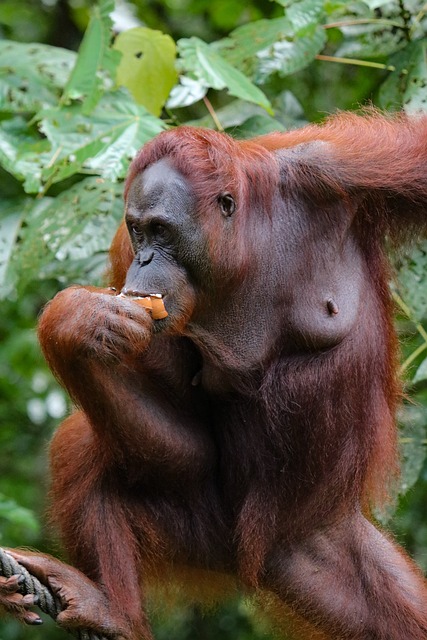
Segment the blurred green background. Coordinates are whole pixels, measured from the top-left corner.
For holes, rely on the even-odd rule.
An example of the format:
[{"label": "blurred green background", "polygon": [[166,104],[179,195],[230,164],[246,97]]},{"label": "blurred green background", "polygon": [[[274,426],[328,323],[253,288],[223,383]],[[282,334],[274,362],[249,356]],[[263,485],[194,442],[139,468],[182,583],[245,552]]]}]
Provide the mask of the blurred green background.
[{"label": "blurred green background", "polygon": [[[37,315],[57,290],[73,282],[99,284],[106,264],[106,251],[122,212],[121,191],[127,166],[138,147],[165,127],[189,122],[225,130],[242,137],[300,126],[340,109],[355,109],[370,103],[390,110],[427,111],[427,3],[409,0],[390,2],[371,0],[356,2],[244,0],[91,1],[81,0],[1,0],[0,13],[0,545],[27,546],[62,554],[53,533],[46,525],[48,474],[46,448],[57,423],[71,410],[68,398],[55,382],[42,360],[35,333]],[[403,469],[401,484],[388,514],[376,514],[427,572],[427,465],[425,452],[427,415],[427,242],[420,242],[394,258],[398,278],[393,287],[396,303],[396,321],[402,345],[402,374],[410,398],[399,415]],[[255,640],[271,636],[250,603],[236,594],[236,600],[206,613],[196,607],[158,607],[153,613],[154,634],[158,640]],[[13,620],[0,620],[0,640],[53,640],[67,637],[48,620],[39,628],[23,628]]]}]

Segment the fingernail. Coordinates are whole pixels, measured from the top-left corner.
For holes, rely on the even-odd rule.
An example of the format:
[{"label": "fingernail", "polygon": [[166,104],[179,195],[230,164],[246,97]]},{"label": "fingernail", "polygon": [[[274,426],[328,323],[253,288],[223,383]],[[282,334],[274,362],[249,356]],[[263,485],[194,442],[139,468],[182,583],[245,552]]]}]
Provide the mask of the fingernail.
[{"label": "fingernail", "polygon": [[43,624],[43,620],[42,619],[38,617],[38,618],[33,619],[31,622],[32,625],[39,625]]},{"label": "fingernail", "polygon": [[17,581],[18,583],[18,585],[22,585],[25,581],[25,576],[21,574],[21,576],[20,574]]}]

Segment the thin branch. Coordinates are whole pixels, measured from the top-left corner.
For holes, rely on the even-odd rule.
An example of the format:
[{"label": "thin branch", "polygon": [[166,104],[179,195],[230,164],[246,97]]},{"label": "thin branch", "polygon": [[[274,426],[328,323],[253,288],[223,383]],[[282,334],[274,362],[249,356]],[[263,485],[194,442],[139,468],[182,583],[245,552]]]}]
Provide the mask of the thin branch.
[{"label": "thin branch", "polygon": [[224,129],[221,123],[218,118],[216,113],[211,103],[207,97],[205,96],[203,100],[207,109],[213,120],[216,127],[220,132],[224,132]]},{"label": "thin branch", "polygon": [[63,149],[63,147],[61,146],[59,146],[47,164],[45,168],[51,168],[56,161],[60,154]]},{"label": "thin branch", "polygon": [[354,65],[374,68],[391,71],[395,71],[395,66],[390,65],[357,59],[337,57],[318,54],[316,55],[316,59],[323,61]]},{"label": "thin branch", "polygon": [[324,29],[345,27],[346,26],[352,26],[368,24],[374,24],[391,26],[396,28],[405,29],[401,24],[394,21],[385,19],[367,18],[362,18],[360,19],[356,19],[324,24],[323,27]]}]

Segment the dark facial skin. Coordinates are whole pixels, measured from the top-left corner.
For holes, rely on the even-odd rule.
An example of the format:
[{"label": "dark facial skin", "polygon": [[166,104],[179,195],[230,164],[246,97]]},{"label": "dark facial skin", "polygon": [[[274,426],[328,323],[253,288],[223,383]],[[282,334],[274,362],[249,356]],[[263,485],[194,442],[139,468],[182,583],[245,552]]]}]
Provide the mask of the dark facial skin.
[{"label": "dark facial skin", "polygon": [[155,325],[156,330],[160,330],[180,320],[181,309],[180,300],[184,299],[186,315],[194,303],[195,291],[192,277],[204,247],[204,240],[192,217],[196,204],[195,197],[182,175],[173,168],[167,160],[162,160],[154,165],[138,176],[133,182],[128,195],[125,218],[135,255],[134,261],[128,271],[123,293],[133,296],[142,296],[154,293],[162,295],[169,314],[168,318]]}]

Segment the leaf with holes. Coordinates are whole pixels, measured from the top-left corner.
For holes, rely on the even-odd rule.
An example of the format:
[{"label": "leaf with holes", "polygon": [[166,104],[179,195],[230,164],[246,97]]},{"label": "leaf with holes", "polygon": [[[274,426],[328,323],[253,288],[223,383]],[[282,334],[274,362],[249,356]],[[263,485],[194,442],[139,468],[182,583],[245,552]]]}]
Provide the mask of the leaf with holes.
[{"label": "leaf with holes", "polygon": [[305,29],[304,36],[297,32],[293,35],[276,42],[270,47],[261,51],[257,55],[258,60],[257,69],[255,75],[255,81],[264,84],[273,73],[277,73],[281,78],[303,69],[311,63],[315,57],[323,48],[326,42],[326,38],[325,31],[317,25],[314,25],[310,28]]},{"label": "leaf with holes", "polygon": [[393,110],[399,109],[403,107],[408,113],[420,111],[427,112],[427,41],[424,39],[412,43],[403,50],[391,58],[390,62],[395,66],[395,71],[392,72],[382,85],[380,89],[379,98],[381,107],[386,109]]},{"label": "leaf with holes", "polygon": [[306,28],[320,23],[325,11],[324,7],[325,3],[324,0],[302,0],[290,3],[286,0],[286,9],[285,14],[292,24],[295,31],[301,32]]},{"label": "leaf with holes", "polygon": [[101,260],[105,262],[106,254],[123,212],[122,186],[98,178],[90,177],[76,184],[55,198],[45,198],[35,202],[33,208],[26,218],[26,226],[22,229],[21,246],[15,267],[20,278],[20,287],[34,280],[60,276],[66,278],[68,272],[75,273],[74,262],[91,261],[93,257],[101,254]]},{"label": "leaf with holes", "polygon": [[2,167],[17,179],[24,183],[24,188],[27,193],[38,193],[42,183],[42,169],[51,156],[50,145],[46,139],[41,140],[34,130],[30,128],[22,116],[17,116],[10,119],[6,119],[0,122],[0,163]]},{"label": "leaf with holes", "polygon": [[72,105],[58,109],[47,110],[41,113],[40,128],[52,145],[52,159],[42,172],[43,180],[47,182],[58,182],[76,173],[98,174],[107,179],[116,180],[125,175],[130,161],[143,144],[165,129],[164,123],[147,112],[144,107],[138,105],[132,100],[127,91],[122,89],[112,93],[105,94],[89,117],[82,113],[78,106]]},{"label": "leaf with holes", "polygon": [[257,54],[258,62],[255,81],[263,83],[276,71],[280,77],[289,75],[306,67],[324,47],[326,42],[326,34],[321,25],[321,19],[323,15],[323,0],[304,0],[293,4],[287,9],[285,14],[291,25],[291,33],[283,36],[274,43]]},{"label": "leaf with holes", "polygon": [[212,44],[211,47],[223,56],[224,59],[250,77],[254,77],[257,63],[257,53],[271,47],[276,42],[287,37],[292,37],[293,31],[293,25],[287,17],[268,20],[261,20],[244,25],[232,31],[229,37]]},{"label": "leaf with holes", "polygon": [[40,109],[55,105],[68,79],[76,59],[76,53],[57,47],[40,44],[26,44],[4,40],[0,40],[0,109],[8,112],[21,113],[35,113]]},{"label": "leaf with holes", "polygon": [[326,42],[325,32],[320,23],[323,12],[323,0],[305,1],[295,3],[286,10],[285,17],[269,20],[262,20],[250,23],[234,30],[229,37],[215,44],[217,49],[226,59],[252,78],[258,83],[264,83],[272,74],[277,73],[283,77],[306,67],[323,48]]},{"label": "leaf with holes", "polygon": [[176,46],[172,38],[158,31],[143,27],[139,27],[125,31],[118,35],[113,46],[122,54],[116,78],[118,84],[126,87],[131,93],[136,101],[143,106],[154,115],[158,116],[177,80],[177,73],[175,68]]},{"label": "leaf with holes", "polygon": [[335,55],[338,57],[345,57],[365,59],[376,58],[383,58],[402,50],[408,45],[404,29],[397,29],[392,23],[388,26],[372,24],[368,25],[345,27],[341,29],[345,37],[343,44],[336,50]]}]

